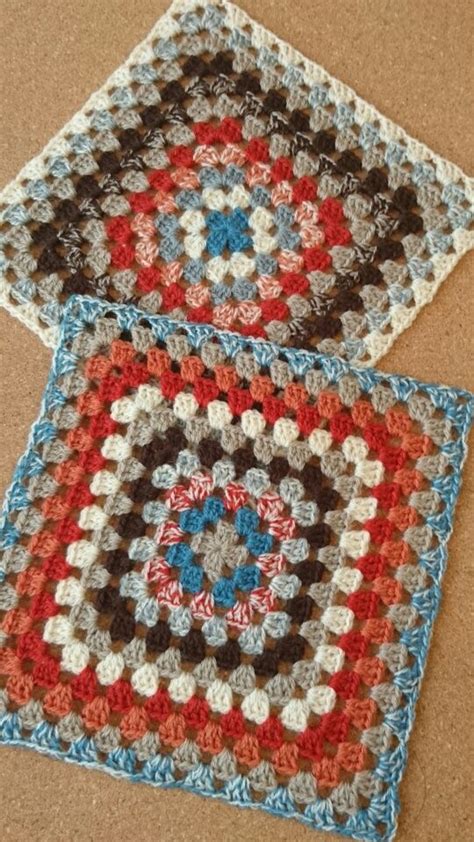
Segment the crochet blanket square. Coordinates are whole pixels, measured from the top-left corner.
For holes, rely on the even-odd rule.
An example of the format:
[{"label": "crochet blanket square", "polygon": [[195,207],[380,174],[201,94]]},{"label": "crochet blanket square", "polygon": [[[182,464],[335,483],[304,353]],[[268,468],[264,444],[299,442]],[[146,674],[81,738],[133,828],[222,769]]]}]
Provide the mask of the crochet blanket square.
[{"label": "crochet blanket square", "polygon": [[471,394],[352,366],[341,360],[146,314],[136,308],[74,298],[68,305],[40,415],[7,495],[3,518],[0,599],[0,740],[157,786],[176,787],[298,819],[311,826],[377,842],[393,838],[398,808],[397,789],[407,757],[407,741],[436,611],[473,406]]},{"label": "crochet blanket square", "polygon": [[53,347],[65,302],[72,294],[86,294],[167,315],[289,345],[337,355],[362,365],[375,363],[416,316],[464,252],[474,245],[472,226],[473,181],[390,122],[341,83],[224,0],[176,0],[145,40],[84,107],[0,195],[1,232],[0,295],[4,305]]}]

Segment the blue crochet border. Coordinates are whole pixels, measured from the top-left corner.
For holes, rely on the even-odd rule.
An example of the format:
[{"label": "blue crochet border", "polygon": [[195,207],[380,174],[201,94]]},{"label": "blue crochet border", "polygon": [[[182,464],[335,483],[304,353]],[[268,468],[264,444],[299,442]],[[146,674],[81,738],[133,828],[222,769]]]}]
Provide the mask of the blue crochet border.
[{"label": "blue crochet border", "polygon": [[65,398],[57,384],[58,378],[75,368],[77,359],[67,348],[67,344],[89,324],[108,314],[114,315],[122,329],[127,330],[140,323],[151,329],[158,340],[179,328],[185,331],[191,344],[197,348],[206,340],[216,336],[229,356],[250,347],[261,365],[267,365],[277,356],[286,359],[296,373],[301,374],[316,366],[322,370],[330,382],[336,382],[346,374],[353,374],[366,394],[381,383],[388,383],[402,402],[415,391],[426,392],[435,407],[444,413],[458,431],[459,438],[440,447],[452,468],[451,473],[433,484],[445,504],[443,512],[426,519],[438,538],[436,549],[427,552],[420,560],[432,579],[434,585],[413,595],[413,602],[425,622],[422,627],[403,632],[401,639],[413,656],[413,665],[395,674],[394,681],[407,699],[406,707],[386,716],[384,720],[398,739],[398,745],[381,756],[374,773],[387,784],[383,792],[374,796],[367,808],[360,810],[342,826],[335,820],[332,805],[327,799],[308,805],[303,812],[297,809],[287,789],[279,786],[263,802],[253,803],[248,782],[242,775],[227,783],[216,792],[209,767],[201,763],[179,781],[174,780],[172,758],[165,756],[148,761],[139,772],[134,772],[135,756],[130,749],[118,749],[104,762],[99,761],[93,738],[84,737],[72,744],[67,752],[62,750],[53,725],[43,722],[35,728],[29,739],[22,738],[18,715],[6,713],[0,720],[0,743],[28,747],[46,755],[107,772],[114,776],[147,783],[157,787],[176,788],[219,799],[243,807],[263,810],[274,815],[294,818],[311,827],[370,842],[390,842],[395,835],[399,805],[398,787],[407,761],[407,742],[414,721],[415,709],[427,656],[433,623],[439,607],[441,592],[440,586],[447,560],[447,542],[452,531],[454,507],[460,490],[462,466],[467,452],[467,435],[473,418],[474,396],[469,392],[421,382],[413,378],[390,375],[367,368],[357,368],[342,360],[315,353],[280,347],[270,343],[216,330],[210,326],[178,322],[160,316],[150,316],[131,306],[115,305],[76,296],[67,305],[38,419],[32,427],[26,451],[19,461],[10,487],[6,494],[0,525],[0,549],[14,546],[19,536],[8,515],[27,506],[29,501],[22,481],[42,472],[43,464],[37,452],[37,446],[54,438],[57,430],[48,418],[49,412],[65,403]]}]

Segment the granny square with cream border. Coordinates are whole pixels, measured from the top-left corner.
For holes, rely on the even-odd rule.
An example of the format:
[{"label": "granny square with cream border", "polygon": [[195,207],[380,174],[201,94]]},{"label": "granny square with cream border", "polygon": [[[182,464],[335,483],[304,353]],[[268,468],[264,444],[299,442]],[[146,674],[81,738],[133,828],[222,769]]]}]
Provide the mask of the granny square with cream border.
[{"label": "granny square with cream border", "polygon": [[148,312],[231,330],[252,337],[336,355],[364,366],[379,359],[433,295],[462,255],[474,244],[472,225],[473,184],[460,170],[408,136],[324,70],[269,33],[227,0],[177,0],[122,66],[0,196],[0,301],[51,346],[55,343],[64,306],[72,294],[84,294],[110,301],[133,304]]}]

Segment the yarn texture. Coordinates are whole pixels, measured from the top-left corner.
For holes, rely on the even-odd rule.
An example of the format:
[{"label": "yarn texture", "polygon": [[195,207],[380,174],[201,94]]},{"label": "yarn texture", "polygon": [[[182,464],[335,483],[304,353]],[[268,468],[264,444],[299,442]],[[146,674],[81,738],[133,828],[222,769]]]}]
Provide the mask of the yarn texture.
[{"label": "yarn texture", "polygon": [[[407,743],[436,612],[473,407],[470,393],[356,367],[339,359],[144,313],[135,307],[73,297],[67,305],[42,409],[6,497],[1,526],[0,597],[0,741],[157,786],[181,788],[241,806],[257,808],[361,840],[388,842],[395,834],[399,783],[407,758]],[[209,236],[216,251],[246,237],[241,213],[223,219],[217,212]]]},{"label": "yarn texture", "polygon": [[54,347],[65,303],[73,294],[85,294],[113,302],[134,304],[147,312],[207,324],[285,345],[334,354],[363,366],[375,363],[430,299],[461,256],[474,244],[472,225],[473,183],[462,171],[410,137],[321,68],[272,35],[227,1],[176,0],[146,39],[84,107],[0,195],[0,299],[7,309]]}]

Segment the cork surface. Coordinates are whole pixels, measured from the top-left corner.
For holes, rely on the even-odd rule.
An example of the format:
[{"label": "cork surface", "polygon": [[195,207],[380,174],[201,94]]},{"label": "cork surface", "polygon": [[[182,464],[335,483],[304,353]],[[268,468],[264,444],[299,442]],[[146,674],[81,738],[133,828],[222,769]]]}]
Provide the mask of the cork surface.
[{"label": "cork surface", "polygon": [[[474,175],[474,152],[471,139],[474,90],[469,34],[474,24],[474,8],[468,0],[417,0],[336,0],[237,0],[248,13],[354,89],[386,115],[438,152]],[[54,761],[24,750],[0,748],[0,811],[4,842],[92,842],[122,838],[165,842],[221,840],[236,842],[257,838],[263,842],[284,842],[292,833],[299,842],[327,842],[334,837],[255,811],[245,811],[182,792],[160,791]],[[0,186],[6,183],[74,113],[145,35],[169,4],[164,0],[80,0],[0,0],[0,24],[3,50],[0,59],[0,107],[1,127]],[[471,437],[471,454],[465,466],[463,487],[457,510],[440,617],[437,621],[409,750],[410,758],[401,789],[402,809],[397,842],[466,842],[474,837],[471,777],[474,742],[468,726],[473,714],[474,683],[469,665],[474,644],[472,612],[474,521],[474,442]],[[464,257],[433,301],[395,344],[380,366],[384,370],[474,390],[474,296],[472,292],[474,254]],[[13,318],[0,311],[0,482],[2,493],[25,446],[28,430],[37,415],[50,364],[51,352]]]}]

